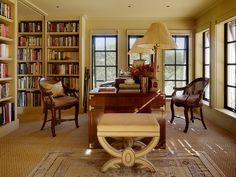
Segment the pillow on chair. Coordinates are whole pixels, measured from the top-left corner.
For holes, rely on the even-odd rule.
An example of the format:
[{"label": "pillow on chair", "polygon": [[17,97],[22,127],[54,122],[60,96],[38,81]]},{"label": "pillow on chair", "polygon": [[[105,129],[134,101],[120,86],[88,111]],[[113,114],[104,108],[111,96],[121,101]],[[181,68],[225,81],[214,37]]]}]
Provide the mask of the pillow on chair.
[{"label": "pillow on chair", "polygon": [[53,97],[55,97],[66,96],[64,92],[63,85],[62,87],[62,82],[60,81],[54,84],[44,83],[43,86],[46,91],[47,89],[47,92],[51,92],[53,93]]}]

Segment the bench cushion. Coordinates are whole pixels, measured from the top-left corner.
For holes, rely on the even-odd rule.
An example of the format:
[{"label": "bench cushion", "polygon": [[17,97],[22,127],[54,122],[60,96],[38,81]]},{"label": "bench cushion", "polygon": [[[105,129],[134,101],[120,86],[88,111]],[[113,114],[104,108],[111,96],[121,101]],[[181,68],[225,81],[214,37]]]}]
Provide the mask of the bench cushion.
[{"label": "bench cushion", "polygon": [[136,113],[138,114],[132,113],[106,113],[101,115],[98,119],[97,128],[97,135],[99,136],[118,137],[122,136],[123,137],[140,137],[138,136],[150,137],[159,136],[160,128],[157,119],[158,114],[144,113]]}]

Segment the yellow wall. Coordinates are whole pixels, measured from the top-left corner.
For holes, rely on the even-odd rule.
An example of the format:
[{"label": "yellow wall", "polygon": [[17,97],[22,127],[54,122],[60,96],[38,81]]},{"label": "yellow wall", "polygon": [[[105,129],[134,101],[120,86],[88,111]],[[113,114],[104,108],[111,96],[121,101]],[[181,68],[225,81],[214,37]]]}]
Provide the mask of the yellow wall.
[{"label": "yellow wall", "polygon": [[[200,36],[201,32],[207,28],[211,29],[210,30],[210,40],[211,44],[210,45],[211,51],[210,55],[211,59],[211,75],[210,73],[211,81],[211,87],[210,89],[211,93],[210,98],[211,96],[210,106],[205,106],[204,109],[208,119],[218,125],[226,129],[235,135],[236,135],[236,114],[229,111],[223,109],[224,101],[223,103],[224,97],[224,37],[224,21],[236,17],[236,0],[224,0],[206,13],[197,19],[196,24],[196,47],[200,46]],[[200,49],[198,48],[197,47],[195,56],[196,60],[195,65],[196,72],[195,75],[197,77],[203,75],[201,74],[202,70],[201,69],[202,65],[200,60],[202,60],[202,53],[197,51]]]},{"label": "yellow wall", "polygon": [[[129,31],[136,30],[140,30],[145,31],[151,24],[151,23],[160,21],[165,23],[167,25],[168,29],[173,31],[175,33],[179,33],[188,31],[188,33],[192,33],[194,26],[195,22],[193,20],[187,19],[181,19],[173,18],[169,19],[147,18],[107,18],[105,19],[88,19],[87,23],[86,50],[86,66],[92,68],[91,43],[91,36],[93,32],[97,30],[98,31],[105,32],[109,33],[109,31],[117,31],[118,37],[118,71],[119,69],[126,70],[127,68],[127,63],[128,59],[127,52],[128,54],[127,47],[127,30],[131,30]],[[162,88],[162,84],[163,80],[162,69],[163,61],[162,59],[157,61],[160,66],[160,71],[158,74],[158,76],[160,80],[160,88]],[[161,52],[160,52],[158,57],[159,59],[162,58]]]}]

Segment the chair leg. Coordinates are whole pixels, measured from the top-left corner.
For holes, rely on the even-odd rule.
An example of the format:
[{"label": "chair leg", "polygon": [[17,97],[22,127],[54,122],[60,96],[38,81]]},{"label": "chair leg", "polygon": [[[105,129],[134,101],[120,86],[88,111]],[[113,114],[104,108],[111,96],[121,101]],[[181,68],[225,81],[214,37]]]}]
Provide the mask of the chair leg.
[{"label": "chair leg", "polygon": [[188,109],[190,108],[186,107],[184,109],[185,119],[186,123],[185,127],[184,132],[187,133],[189,125]]},{"label": "chair leg", "polygon": [[175,115],[174,108],[174,106],[172,99],[171,102],[170,106],[172,115],[171,118],[170,122],[172,123],[174,119]]},{"label": "chair leg", "polygon": [[190,108],[191,114],[191,120],[194,124],[194,121],[193,110],[194,109]]},{"label": "chair leg", "polygon": [[41,128],[41,130],[43,130],[47,121],[48,110],[46,109],[44,112],[44,119],[43,124]]},{"label": "chair leg", "polygon": [[56,110],[54,109],[51,110],[52,114],[51,125],[52,136],[55,137],[56,136],[55,132],[56,120]]},{"label": "chair leg", "polygon": [[204,121],[203,116],[202,106],[200,106],[200,114],[202,123],[205,129],[207,129],[207,128]]},{"label": "chair leg", "polygon": [[78,120],[79,109],[79,105],[77,104],[75,107],[75,120],[76,128],[78,128],[79,127]]}]

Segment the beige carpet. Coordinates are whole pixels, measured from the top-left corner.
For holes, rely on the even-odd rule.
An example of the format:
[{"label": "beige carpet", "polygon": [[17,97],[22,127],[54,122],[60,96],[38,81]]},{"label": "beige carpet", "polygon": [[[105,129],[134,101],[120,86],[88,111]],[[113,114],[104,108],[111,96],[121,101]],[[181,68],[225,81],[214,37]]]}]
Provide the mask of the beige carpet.
[{"label": "beige carpet", "polygon": [[147,158],[153,163],[157,170],[156,174],[144,169],[138,169],[134,167],[130,168],[128,167],[122,166],[118,169],[110,169],[104,173],[100,172],[100,169],[105,162],[111,158],[105,151],[101,150],[80,150],[75,152],[53,152],[47,153],[41,162],[29,176],[30,177],[97,177],[135,177],[145,177],[149,176],[158,177],[162,177],[166,176],[173,177],[196,177],[205,176],[209,177],[213,176],[216,177],[220,177],[225,176],[212,160],[209,157],[206,153],[202,152],[198,152],[193,154],[184,152],[178,152],[172,153],[169,151],[157,150],[150,153]]}]

